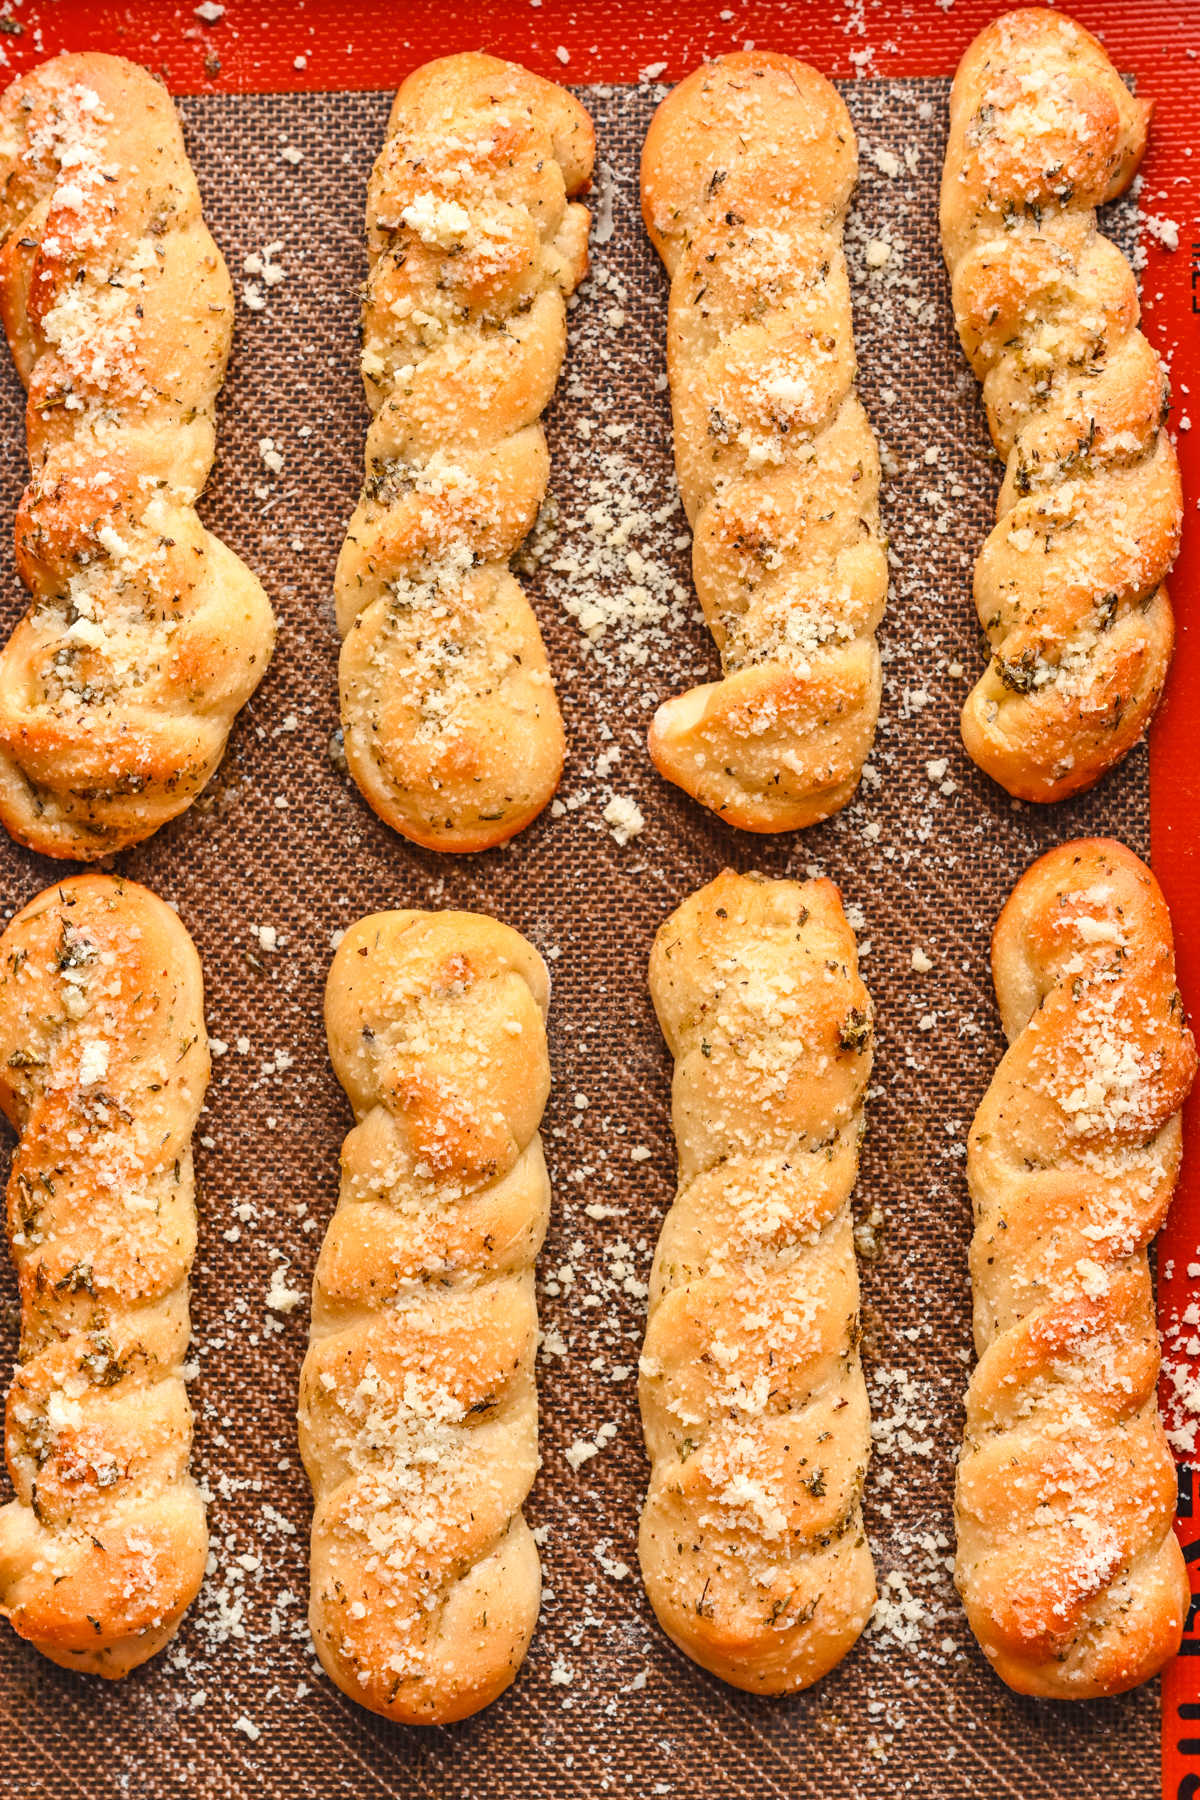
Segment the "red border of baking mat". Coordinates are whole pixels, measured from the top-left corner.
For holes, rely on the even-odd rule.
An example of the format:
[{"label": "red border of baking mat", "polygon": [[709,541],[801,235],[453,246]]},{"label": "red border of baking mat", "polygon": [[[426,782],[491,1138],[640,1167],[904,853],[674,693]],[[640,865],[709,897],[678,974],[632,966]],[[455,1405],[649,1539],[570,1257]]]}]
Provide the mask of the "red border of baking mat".
[{"label": "red border of baking mat", "polygon": [[[677,0],[660,9],[635,0],[357,0],[351,9],[341,0],[227,0],[215,19],[167,0],[0,0],[0,75],[17,73],[65,48],[122,52],[160,71],[177,93],[324,91],[392,88],[416,63],[453,49],[484,48],[569,83],[676,81],[704,58],[754,43],[802,55],[833,78],[950,75],[971,37],[1005,7],[983,0]],[[1200,103],[1200,5],[1194,0],[1078,0],[1070,14],[1102,36],[1112,57],[1157,104],[1141,202],[1144,216],[1175,224],[1177,248],[1169,229],[1143,232],[1143,302],[1148,336],[1170,364],[1187,507],[1183,547],[1172,583],[1180,635],[1166,699],[1151,735],[1151,836],[1154,866],[1173,910],[1182,989],[1193,1018],[1200,1017],[1200,859],[1193,842],[1200,811],[1200,625],[1191,594],[1200,573],[1200,145],[1194,157],[1190,140]],[[1189,1557],[1194,1593],[1182,1655],[1163,1676],[1163,1800],[1196,1800],[1200,1793],[1200,1449],[1192,1466],[1181,1465],[1178,1533]],[[1187,1108],[1191,1149],[1159,1251],[1159,1317],[1164,1326],[1179,1322],[1195,1287],[1187,1271],[1200,1260],[1200,1090]]]}]

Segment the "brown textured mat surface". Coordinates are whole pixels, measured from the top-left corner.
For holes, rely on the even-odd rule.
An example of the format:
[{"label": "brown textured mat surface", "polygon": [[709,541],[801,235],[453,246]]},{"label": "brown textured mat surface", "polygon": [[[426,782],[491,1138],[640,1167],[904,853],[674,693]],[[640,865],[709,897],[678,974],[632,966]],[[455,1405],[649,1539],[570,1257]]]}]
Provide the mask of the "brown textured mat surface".
[{"label": "brown textured mat surface", "polygon": [[[551,420],[553,500],[529,581],[552,652],[572,751],[558,807],[505,851],[458,861],[415,851],[377,822],[327,756],[336,718],[331,573],[357,485],[365,423],[355,360],[364,181],[387,118],[387,95],[187,99],[182,108],[211,223],[241,286],[253,281],[267,304],[242,308],[205,517],[263,576],[282,616],[279,653],[208,798],[121,866],[178,904],[204,958],[210,1033],[221,1042],[198,1148],[202,1237],[193,1292],[198,1466],[212,1493],[213,1568],[174,1647],[118,1689],[58,1671],[0,1628],[0,1789],[28,1800],[117,1796],[276,1797],[701,1796],[1149,1796],[1157,1787],[1157,1692],[1068,1709],[1017,1700],[986,1671],[948,1579],[952,1477],[969,1343],[964,1133],[1001,1047],[986,965],[988,931],[1009,886],[1036,852],[1074,834],[1112,831],[1144,852],[1148,775],[1141,750],[1098,792],[1048,813],[1015,806],[971,767],[958,743],[957,706],[981,663],[968,577],[996,487],[976,390],[955,346],[934,227],[947,83],[849,85],[864,170],[850,236],[863,399],[889,451],[883,503],[894,556],[880,733],[860,800],[835,822],[783,841],[737,837],[656,778],[643,747],[651,707],[716,663],[689,588],[686,534],[673,487],[664,369],[665,281],[637,218],[637,154],[656,96],[647,89],[583,90],[596,119],[601,169],[593,276],[574,311],[568,372]],[[335,1197],[337,1151],[349,1114],[325,1059],[320,1000],[334,932],[364,912],[395,904],[489,909],[527,933],[551,959],[553,1093],[545,1123],[557,1206],[540,1269],[543,1470],[528,1513],[543,1530],[546,1597],[539,1633],[517,1686],[485,1715],[448,1731],[405,1732],[362,1713],[315,1673],[304,1622],[309,1495],[295,1449],[293,1415],[313,1261]],[[886,1605],[854,1654],[816,1690],[787,1703],[756,1702],[695,1671],[654,1628],[635,1568],[636,1520],[645,1477],[634,1382],[653,1239],[673,1188],[666,1063],[645,990],[645,959],[655,927],[679,899],[725,865],[834,877],[858,926],[879,1023],[876,1071],[860,1185],[867,1368],[877,1430],[866,1512]],[[0,587],[5,631],[21,610],[8,539],[25,463],[17,381],[0,372]],[[60,872],[2,842],[0,888],[4,917]],[[638,803],[646,828],[621,847],[601,816],[614,796]],[[15,1350],[14,1281],[0,1272],[0,1363]],[[282,282],[242,268],[271,244]],[[883,268],[867,267],[870,239],[890,245]],[[284,460],[273,474],[259,455],[266,438]]]}]

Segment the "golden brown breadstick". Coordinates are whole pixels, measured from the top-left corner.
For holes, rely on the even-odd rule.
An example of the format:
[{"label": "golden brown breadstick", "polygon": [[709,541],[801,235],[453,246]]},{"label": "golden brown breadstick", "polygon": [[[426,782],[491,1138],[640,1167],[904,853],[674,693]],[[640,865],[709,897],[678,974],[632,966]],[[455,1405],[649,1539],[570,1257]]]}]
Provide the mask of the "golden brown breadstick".
[{"label": "golden brown breadstick", "polygon": [[193,1425],[182,1373],[189,1336],[188,1281],[196,1234],[191,1139],[210,1071],[200,965],[192,940],[174,912],[143,887],[107,876],[86,874],[49,889],[17,915],[0,939],[0,1105],[19,1133],[8,1189],[8,1228],[22,1305],[20,1360],[7,1402],[6,1456],[16,1498],[0,1510],[0,1612],[47,1657],[66,1667],[116,1678],[138,1666],[167,1643],[201,1584],[208,1546],[203,1499],[188,1470]]},{"label": "golden brown breadstick", "polygon": [[217,768],[236,714],[260,681],[272,653],[275,623],[267,597],[248,567],[201,524],[194,507],[213,461],[215,404],[232,342],[232,295],[226,266],[206,227],[174,107],[162,83],[124,59],[86,52],[57,57],[10,85],[0,102],[0,313],[29,400],[26,415],[30,476],[16,522],[16,557],[32,604],[0,655],[0,819],[17,840],[46,855],[90,861],[139,842],[189,806]]},{"label": "golden brown breadstick", "polygon": [[467,913],[391,912],[364,919],[348,932],[333,960],[325,1001],[330,1055],[358,1120],[343,1146],[340,1200],[322,1249],[315,1280],[311,1339],[301,1378],[300,1443],[314,1493],[310,1624],[320,1659],[336,1683],[358,1703],[405,1723],[444,1723],[475,1713],[510,1685],[523,1660],[539,1613],[540,1571],[537,1550],[521,1509],[538,1467],[534,1260],[546,1230],[550,1190],[537,1129],[550,1085],[544,1026],[550,984],[542,958],[519,934],[489,918]]},{"label": "golden brown breadstick", "polygon": [[879,464],[876,443],[855,391],[855,355],[842,229],[857,170],[856,142],[848,114],[834,88],[812,68],[787,56],[758,51],[723,57],[690,75],[659,107],[647,137],[641,167],[645,224],[671,275],[668,354],[679,487],[694,534],[694,583],[722,658],[723,678],[663,703],[651,724],[650,751],[661,773],[737,827],[763,832],[793,829],[822,820],[851,799],[873,740],[880,699],[880,663],[874,636],[887,596],[887,562],[878,517]]},{"label": "golden brown breadstick", "polygon": [[814,1683],[849,1651],[871,1615],[876,1589],[860,1504],[870,1445],[867,1399],[859,1355],[858,1285],[850,1210],[871,1060],[871,1002],[858,976],[855,941],[833,883],[776,881],[726,872],[683,903],[657,933],[650,964],[650,991],[675,1064],[672,1112],[678,1148],[678,1190],[656,1250],[640,1386],[642,1415],[652,1472],[640,1533],[640,1560],[651,1602],[663,1628],[695,1661],[741,1688],[776,1695]]},{"label": "golden brown breadstick", "polygon": [[566,301],[586,273],[589,212],[569,199],[590,179],[594,147],[591,120],[576,100],[559,86],[492,57],[464,53],[429,63],[408,77],[395,98],[386,141],[370,181],[367,220],[370,269],[364,305],[362,372],[373,417],[366,445],[366,481],[339,560],[336,581],[342,723],[347,762],[366,799],[386,822],[419,844],[450,851],[477,851],[502,842],[527,825],[550,800],[562,771],[563,732],[549,666],[535,616],[507,562],[533,525],[547,488],[548,456],[540,419],[553,393],[566,348]]},{"label": "golden brown breadstick", "polygon": [[1164,427],[1170,391],[1161,361],[1140,331],[1136,277],[1117,247],[1097,231],[1095,208],[1126,189],[1143,155],[1152,104],[1131,96],[1097,40],[1062,14],[1033,8],[1004,15],[986,28],[965,54],[953,85],[940,221],[959,336],[983,389],[991,436],[1007,466],[995,525],[977,560],[973,593],[993,658],[963,707],[961,732],[971,757],[1012,795],[1052,802],[1090,786],[1140,739],[1158,703],[1173,647],[1173,618],[1164,583],[1177,551],[1183,509],[1177,458]]},{"label": "golden brown breadstick", "polygon": [[1195,1074],[1196,1056],[1177,987],[1170,918],[1154,876],[1129,850],[1110,840],[1082,840],[1049,852],[1024,874],[1000,916],[993,940],[993,973],[1008,1050],[978,1111],[969,1140],[968,1178],[976,1216],[971,1258],[978,1363],[968,1389],[966,1431],[957,1482],[958,1582],[970,1623],[998,1674],[1020,1692],[1061,1699],[1116,1694],[1150,1678],[1178,1649],[1190,1588],[1173,1524],[1177,1477],[1155,1403],[1160,1354],[1146,1249],[1163,1221],[1178,1177],[1181,1143],[1180,1110]]}]

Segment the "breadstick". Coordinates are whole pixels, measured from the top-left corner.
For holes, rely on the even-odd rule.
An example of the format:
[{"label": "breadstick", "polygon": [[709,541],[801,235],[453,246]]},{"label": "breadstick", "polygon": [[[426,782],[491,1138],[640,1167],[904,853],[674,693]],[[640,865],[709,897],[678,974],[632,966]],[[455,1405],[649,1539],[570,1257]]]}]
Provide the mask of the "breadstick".
[{"label": "breadstick", "polygon": [[726,872],[683,903],[657,933],[650,961],[650,992],[675,1064],[672,1107],[678,1148],[678,1190],[655,1254],[639,1395],[652,1478],[640,1526],[640,1560],[649,1597],[664,1631],[695,1661],[737,1687],[765,1694],[791,1693],[812,1684],[849,1652],[871,1614],[876,1590],[860,1505],[870,1445],[867,1399],[859,1356],[858,1284],[850,1208],[871,1061],[872,1005],[857,973],[856,944],[834,885],[825,880],[794,883]]},{"label": "breadstick", "polygon": [[941,204],[942,236],[958,333],[983,390],[991,436],[1006,466],[994,526],[976,561],[973,595],[993,657],[962,709],[962,740],[975,762],[1014,796],[1046,803],[1090,787],[1141,738],[1157,705],[1173,651],[1173,618],[1164,583],[1178,549],[1182,503],[1177,457],[1164,428],[1170,391],[1162,363],[1140,331],[1136,277],[1117,247],[1097,231],[1095,208],[1125,191],[1143,156],[1152,104],[1132,97],[1097,41],[1065,16],[1031,9],[1005,15],[988,26],[967,50],[954,81]]},{"label": "breadstick", "polygon": [[362,370],[372,421],[366,444],[366,480],[340,556],[336,578],[342,724],[347,763],[366,800],[390,826],[426,847],[468,853],[501,843],[526,826],[550,800],[562,771],[564,733],[537,618],[507,563],[534,523],[546,492],[549,464],[541,417],[551,398],[566,348],[566,301],[586,273],[589,212],[569,200],[590,178],[594,147],[591,120],[576,100],[557,85],[489,56],[464,53],[429,63],[408,77],[396,96],[384,146],[370,181],[367,216],[370,269],[364,301]]},{"label": "breadstick", "polygon": [[143,1663],[170,1639],[201,1584],[208,1547],[203,1499],[188,1470],[193,1425],[182,1373],[189,1337],[188,1282],[196,1235],[191,1139],[210,1073],[200,965],[193,943],[174,912],[143,887],[104,875],[84,875],[45,891],[16,916],[0,939],[0,1105],[19,1133],[8,1186],[8,1229],[21,1300],[20,1358],[7,1404],[6,1455],[16,1499],[0,1509],[0,1613],[47,1657],[65,1667],[117,1679]]},{"label": "breadstick", "polygon": [[214,408],[231,344],[232,296],[226,265],[206,229],[174,106],[160,82],[124,59],[85,52],[57,57],[10,85],[0,102],[0,311],[27,398],[29,480],[16,520],[16,560],[32,604],[0,655],[0,819],[16,840],[45,855],[90,861],[137,843],[189,806],[217,768],[236,713],[258,685],[272,653],[275,624],[268,600],[251,571],[201,524],[194,507],[214,457]]},{"label": "breadstick", "polygon": [[1174,1532],[1175,1471],[1156,1407],[1159,1350],[1147,1250],[1168,1209],[1180,1165],[1181,1111],[1197,1061],[1177,988],[1170,917],[1154,876],[1121,844],[1099,838],[1068,844],[1042,857],[1021,879],[999,918],[992,945],[993,974],[1008,1050],[975,1117],[968,1148],[968,1179],[976,1218],[971,1257],[978,1362],[967,1395],[966,1433],[957,1481],[957,1580],[971,1625],[998,1674],[1020,1693],[1083,1699],[1118,1693],[1150,1678],[1178,1650],[1190,1587]]},{"label": "breadstick", "polygon": [[467,913],[390,912],[364,919],[348,932],[334,958],[325,999],[330,1056],[358,1120],[342,1148],[340,1197],[315,1273],[311,1341],[301,1376],[300,1445],[314,1492],[310,1624],[320,1660],[336,1684],[360,1704],[400,1722],[434,1724],[463,1718],[489,1703],[515,1679],[534,1630],[540,1602],[540,1559],[521,1509],[538,1468],[534,1260],[545,1232],[551,1195],[537,1129],[550,1085],[544,1026],[550,980],[541,958],[521,935],[489,918]]},{"label": "breadstick", "polygon": [[696,590],[721,656],[724,677],[663,703],[651,723],[650,752],[661,773],[730,823],[759,833],[790,830],[825,819],[851,799],[873,740],[880,702],[880,663],[874,636],[886,599],[887,565],[878,512],[879,464],[876,443],[855,391],[855,355],[842,229],[858,166],[850,117],[833,87],[813,69],[789,56],[757,52],[725,56],[693,73],[663,101],[649,129],[642,161],[642,208],[647,229],[670,274],[668,357],[679,487],[692,530]]}]

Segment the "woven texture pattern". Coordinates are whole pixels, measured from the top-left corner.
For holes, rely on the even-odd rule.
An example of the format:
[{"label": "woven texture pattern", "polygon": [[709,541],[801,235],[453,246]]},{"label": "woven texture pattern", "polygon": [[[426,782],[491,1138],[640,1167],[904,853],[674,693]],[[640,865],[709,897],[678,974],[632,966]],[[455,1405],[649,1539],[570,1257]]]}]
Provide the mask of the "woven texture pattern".
[{"label": "woven texture pattern", "polygon": [[[863,404],[885,445],[882,508],[893,556],[879,733],[860,794],[839,818],[783,841],[739,837],[653,773],[644,732],[657,702],[717,670],[689,581],[689,538],[676,497],[665,386],[666,278],[637,216],[637,156],[660,90],[584,90],[599,142],[592,276],[571,315],[566,372],[548,419],[552,509],[519,576],[539,612],[562,703],[569,753],[561,800],[505,851],[454,860],[410,848],[374,818],[327,752],[337,721],[333,566],[360,484],[363,428],[356,320],[365,182],[385,128],[391,95],[187,99],[181,107],[208,219],[239,286],[252,281],[266,306],[240,313],[205,521],[268,579],[281,621],[279,651],[208,796],[121,865],[177,903],[204,959],[208,1029],[223,1043],[196,1138],[200,1239],[192,1296],[198,1364],[196,1468],[208,1483],[215,1568],[171,1649],[116,1691],[63,1673],[0,1633],[0,1779],[24,1800],[186,1791],[201,1800],[282,1800],[310,1787],[328,1800],[622,1795],[767,1800],[876,1794],[1144,1799],[1157,1782],[1156,1691],[1065,1710],[1016,1698],[984,1667],[950,1583],[953,1477],[970,1349],[965,1132],[1003,1050],[988,969],[988,933],[1014,881],[1038,852],[1067,837],[1110,831],[1145,853],[1146,760],[1141,748],[1094,792],[1052,810],[1016,807],[961,751],[957,711],[983,664],[969,581],[998,486],[977,387],[955,340],[936,229],[948,83],[860,84],[846,87],[863,173],[846,233]],[[352,1119],[326,1055],[320,1016],[333,934],[369,911],[398,906],[490,909],[537,944],[555,978],[548,1035],[554,1083],[543,1125],[555,1203],[539,1266],[541,1470],[526,1510],[541,1542],[546,1594],[529,1658],[509,1694],[468,1724],[416,1733],[368,1716],[315,1674],[304,1616],[309,1501],[293,1421],[312,1270],[337,1194],[338,1150]],[[652,1252],[675,1183],[667,1057],[645,988],[653,933],[682,898],[725,866],[836,879],[855,924],[878,1029],[857,1198],[867,1378],[876,1435],[864,1510],[886,1608],[843,1664],[808,1693],[780,1703],[736,1693],[692,1667],[655,1626],[636,1574],[637,1514],[647,1478],[635,1389]],[[23,477],[22,404],[15,376],[0,379],[0,520],[12,517]],[[0,844],[5,908],[28,900],[56,870]],[[3,1269],[0,1361],[15,1353],[15,1285]],[[646,828],[622,847],[602,815],[640,806]],[[21,610],[20,586],[5,562],[3,630]],[[242,264],[274,244],[279,284]],[[1129,247],[1130,213],[1106,227]]]}]

